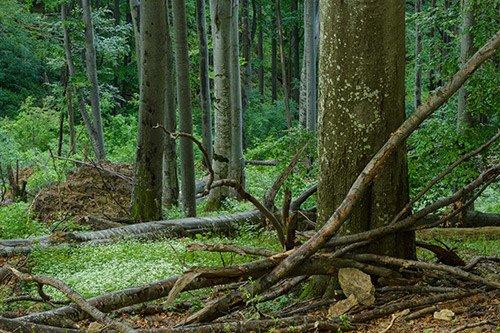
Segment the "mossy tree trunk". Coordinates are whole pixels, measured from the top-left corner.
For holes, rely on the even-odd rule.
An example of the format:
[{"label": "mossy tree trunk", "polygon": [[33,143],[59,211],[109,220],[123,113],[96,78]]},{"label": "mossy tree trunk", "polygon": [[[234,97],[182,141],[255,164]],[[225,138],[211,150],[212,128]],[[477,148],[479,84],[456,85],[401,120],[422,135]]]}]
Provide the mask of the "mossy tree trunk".
[{"label": "mossy tree trunk", "polygon": [[[357,1],[321,0],[321,40],[319,84],[320,88],[319,111],[319,159],[318,214],[319,224],[323,224],[340,204],[358,175],[372,157],[404,120],[405,77],[404,12],[404,2],[400,0],[386,0],[383,5],[376,1]],[[384,171],[372,183],[350,216],[350,220],[340,231],[345,234],[351,234],[372,229],[388,223],[408,202],[408,191],[406,153],[405,148],[400,148],[392,156]],[[415,252],[412,232],[385,237],[366,250],[377,253],[400,257],[413,257]]]}]

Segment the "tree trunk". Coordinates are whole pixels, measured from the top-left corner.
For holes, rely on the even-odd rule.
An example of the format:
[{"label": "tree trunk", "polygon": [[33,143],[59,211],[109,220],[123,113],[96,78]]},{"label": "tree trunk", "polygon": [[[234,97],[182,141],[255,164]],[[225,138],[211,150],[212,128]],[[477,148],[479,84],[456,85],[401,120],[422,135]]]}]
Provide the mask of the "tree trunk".
[{"label": "tree trunk", "polygon": [[136,58],[138,71],[139,86],[141,85],[140,81],[141,81],[141,47],[140,24],[140,0],[129,0],[130,11],[132,19],[133,33],[134,33],[135,49]]},{"label": "tree trunk", "polygon": [[264,30],[263,28],[265,23],[264,18],[262,12],[262,4],[256,0],[252,1],[257,1],[256,5],[257,11],[256,15],[258,16],[258,34],[257,49],[257,53],[259,61],[258,73],[259,87],[259,92],[261,97],[265,96],[264,95],[265,82],[264,67]]},{"label": "tree trunk", "polygon": [[91,15],[91,10],[89,0],[82,0],[83,18],[85,26],[85,41],[86,67],[88,78],[91,84],[91,89],[90,91],[94,130],[93,133],[95,137],[94,138],[97,148],[97,154],[96,158],[100,161],[105,160],[106,156],[104,143],[104,139],[99,96],[99,89],[97,73],[96,52],[94,41],[94,30]]},{"label": "tree trunk", "polygon": [[241,19],[242,55],[244,63],[242,81],[242,106],[243,112],[247,109],[249,97],[250,97],[252,85],[251,86],[252,80],[251,51],[252,49],[252,33],[250,23],[250,17],[249,0],[241,0]]},{"label": "tree trunk", "polygon": [[291,92],[292,97],[298,104],[299,100],[300,89],[297,85],[300,81],[301,70],[300,65],[300,41],[298,19],[298,0],[292,0],[290,6],[292,16],[294,17],[291,28],[290,48],[291,52]]},{"label": "tree trunk", "polygon": [[[170,10],[169,1],[167,0],[167,4],[166,9],[167,13],[166,18],[166,45],[167,51],[166,53],[167,61],[165,107],[165,127],[169,132],[173,133],[177,131],[176,118],[176,85],[175,62],[172,43],[171,32]],[[176,140],[165,134],[165,148],[163,154],[163,200],[167,207],[178,205],[179,195],[179,185],[178,176],[177,157]]]},{"label": "tree trunk", "polygon": [[[384,7],[375,2],[321,2],[322,28],[321,40],[322,50],[320,57],[320,94],[319,153],[318,219],[319,225],[324,224],[343,200],[359,174],[377,151],[382,147],[389,137],[405,119],[404,107],[405,89],[404,82],[405,66],[404,23],[404,6],[401,0],[389,0]],[[408,201],[406,150],[400,147],[392,156],[383,173],[371,184],[350,215],[351,219],[341,230],[345,234],[353,234],[379,227],[388,221],[402,209]],[[414,234],[406,233],[385,237],[367,250],[398,257],[414,257]]]},{"label": "tree trunk", "polygon": [[[422,93],[422,69],[421,63],[422,41],[422,37],[420,24],[420,20],[418,17],[415,22],[415,68],[414,96],[414,109],[421,105]],[[415,0],[415,14],[419,14],[422,10],[422,0]]]},{"label": "tree trunk", "polygon": [[[462,23],[460,29],[461,34],[460,43],[460,63],[462,67],[465,64],[469,58],[473,53],[473,37],[471,32],[474,22],[473,1],[467,0],[461,0]],[[467,101],[468,95],[467,86],[463,85],[459,91],[458,96],[457,121],[457,129],[462,133],[469,127],[473,125],[473,119],[467,107]]]},{"label": "tree trunk", "polygon": [[276,0],[275,3],[276,19],[277,29],[279,44],[279,50],[281,67],[282,79],[282,84],[284,96],[285,110],[285,119],[288,130],[292,125],[292,112],[290,106],[290,86],[288,80],[287,70],[286,65],[284,45],[284,34],[282,21],[281,8],[281,4],[280,0]]},{"label": "tree trunk", "polygon": [[239,43],[239,0],[233,0],[231,6],[232,10],[230,31],[231,33],[231,54],[230,58],[231,88],[231,149],[230,178],[238,182],[244,189],[245,185],[245,175],[244,170],[245,166],[245,162],[243,154],[243,114],[241,88],[241,75],[239,57],[240,50]]},{"label": "tree trunk", "polygon": [[[179,130],[185,133],[192,134],[193,130],[192,113],[191,95],[189,79],[189,50],[187,36],[187,28],[185,0],[172,0],[173,25],[176,53],[175,51],[177,80],[177,98],[179,109]],[[196,215],[195,180],[193,142],[186,138],[180,138],[181,178],[181,202],[186,216],[191,217]]]},{"label": "tree trunk", "polygon": [[72,58],[71,45],[69,37],[69,33],[66,25],[67,13],[67,9],[66,5],[61,5],[61,18],[63,29],[63,46],[65,51],[66,59],[66,63],[68,70],[67,75],[66,98],[68,118],[68,122],[70,138],[70,148],[69,155],[76,153],[76,136],[74,115],[73,94],[74,89],[71,80],[75,72],[74,64]]},{"label": "tree trunk", "polygon": [[202,142],[208,154],[211,161],[213,153],[212,140],[212,128],[211,105],[209,71],[209,59],[206,26],[205,0],[196,0],[196,10],[198,30],[198,34],[200,58],[199,74],[200,76],[200,97],[202,113]]},{"label": "tree trunk", "polygon": [[[238,182],[244,186],[244,170],[242,124],[241,82],[239,61],[238,4],[237,0],[210,0],[212,23],[212,31],[214,51],[215,91],[216,106],[215,133],[215,147],[213,164],[216,180],[230,178]],[[212,190],[207,202],[207,210],[215,210],[221,206],[225,198],[229,196],[230,190],[223,188],[217,188]]]},{"label": "tree trunk", "polygon": [[[271,34],[271,91],[272,101],[276,101],[278,96],[277,95],[278,76],[277,63],[277,40],[275,35],[272,31]],[[275,26],[275,22],[273,22],[273,26]]]},{"label": "tree trunk", "polygon": [[304,92],[305,102],[304,109],[302,112],[305,116],[305,127],[310,131],[315,131],[317,126],[317,56],[318,52],[316,39],[319,20],[318,0],[305,0],[304,5],[304,84],[305,94]]},{"label": "tree trunk", "polygon": [[[436,69],[434,63],[435,54],[437,50],[435,36],[436,38],[436,24],[434,19],[429,23],[431,24],[429,38],[431,42],[431,52],[429,52],[429,63],[431,64],[431,68],[429,68],[428,77],[428,89],[430,93],[435,90],[437,86],[436,79],[436,73],[437,75]],[[430,10],[435,16],[436,6],[436,0],[430,0]]]},{"label": "tree trunk", "polygon": [[135,176],[131,210],[131,216],[135,219],[141,221],[160,220],[162,216],[162,162],[164,143],[164,132],[155,126],[159,124],[163,126],[165,118],[165,104],[167,71],[166,24],[166,9],[165,0],[149,0],[142,2],[141,7],[142,18],[140,27],[142,44],[141,53],[141,67],[142,77],[140,89],[139,122],[139,131],[135,170]]}]

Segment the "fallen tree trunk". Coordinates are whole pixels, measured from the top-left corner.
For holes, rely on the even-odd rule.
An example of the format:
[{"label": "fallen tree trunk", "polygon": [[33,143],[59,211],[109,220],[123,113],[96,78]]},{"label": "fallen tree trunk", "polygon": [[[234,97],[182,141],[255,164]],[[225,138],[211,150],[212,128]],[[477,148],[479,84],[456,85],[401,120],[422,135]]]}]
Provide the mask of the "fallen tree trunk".
[{"label": "fallen tree trunk", "polygon": [[[267,258],[241,265],[217,269],[206,269],[192,271],[201,273],[183,288],[183,291],[194,290],[242,281],[249,278],[256,279],[267,273],[287,256],[290,252],[283,252]],[[168,279],[141,286],[104,294],[87,300],[88,303],[103,312],[107,313],[121,308],[162,298],[168,296],[175,284],[183,276],[175,276]],[[394,271],[365,264],[361,264],[353,260],[336,258],[326,255],[318,255],[312,257],[298,269],[290,273],[288,277],[319,275],[334,275],[339,268],[349,267],[356,268],[377,276],[394,277],[399,275]],[[74,305],[70,305],[43,312],[30,314],[16,319],[19,320],[51,325],[60,325],[68,320],[79,321],[88,318],[86,314]]]},{"label": "fallen tree trunk", "polygon": [[141,223],[112,228],[104,230],[85,232],[78,232],[56,233],[52,235],[43,237],[24,239],[20,239],[0,240],[0,255],[21,254],[29,252],[33,246],[45,247],[63,244],[94,242],[124,238],[150,238],[151,236],[162,237],[184,236],[203,232],[226,233],[234,232],[236,225],[243,223],[254,223],[260,220],[261,215],[257,210],[229,215],[225,215],[216,217],[202,217]]}]

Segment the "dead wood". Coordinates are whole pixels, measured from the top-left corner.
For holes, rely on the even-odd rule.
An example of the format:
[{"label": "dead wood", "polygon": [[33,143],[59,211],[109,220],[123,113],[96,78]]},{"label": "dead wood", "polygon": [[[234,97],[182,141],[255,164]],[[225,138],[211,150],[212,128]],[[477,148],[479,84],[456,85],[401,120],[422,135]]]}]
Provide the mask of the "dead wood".
[{"label": "dead wood", "polygon": [[298,211],[303,203],[310,197],[317,192],[317,184],[314,184],[308,188],[303,192],[293,201],[292,202],[290,206],[291,211]]},{"label": "dead wood", "polygon": [[278,165],[278,161],[276,160],[246,160],[245,163],[246,165],[263,166],[274,166]]},{"label": "dead wood", "polygon": [[34,323],[26,322],[15,319],[0,317],[0,329],[8,332],[25,333],[83,333],[84,331],[79,330],[75,329],[65,328],[61,328],[52,326],[42,325]]},{"label": "dead wood", "polygon": [[441,264],[432,263],[412,260],[408,260],[372,254],[353,254],[345,256],[362,262],[375,262],[379,264],[386,265],[396,266],[407,269],[408,268],[415,268],[424,270],[437,271],[447,273],[462,279],[488,286],[493,288],[500,289],[500,282],[495,281],[491,281],[477,275],[468,272],[458,267],[453,267]]},{"label": "dead wood", "polygon": [[455,333],[471,328],[473,328],[486,325],[497,327],[498,327],[498,324],[490,320],[483,320],[481,321],[480,321],[472,323],[468,323],[457,327],[450,331],[450,333]]},{"label": "dead wood", "polygon": [[468,271],[472,270],[480,263],[484,261],[490,261],[498,263],[500,263],[500,258],[495,256],[480,256],[473,258],[468,264],[463,267],[463,270]]},{"label": "dead wood", "polygon": [[465,261],[461,258],[458,255],[454,250],[433,244],[416,241],[416,246],[433,252],[439,261],[440,262],[446,265],[455,266],[465,266]]},{"label": "dead wood", "polygon": [[243,246],[238,246],[230,244],[212,244],[198,243],[194,243],[187,246],[187,251],[198,251],[221,252],[225,252],[236,253],[242,255],[254,255],[258,256],[269,257],[277,254],[276,252],[266,249],[262,248],[258,248]]},{"label": "dead wood", "polygon": [[134,333],[137,331],[126,325],[117,321],[113,320],[88,302],[78,293],[73,290],[66,284],[60,280],[54,278],[42,276],[38,276],[20,272],[15,268],[9,265],[2,266],[8,269],[19,279],[28,282],[35,282],[41,285],[48,285],[53,287],[60,291],[64,294],[80,308],[93,318],[104,325],[115,329],[123,333]]}]

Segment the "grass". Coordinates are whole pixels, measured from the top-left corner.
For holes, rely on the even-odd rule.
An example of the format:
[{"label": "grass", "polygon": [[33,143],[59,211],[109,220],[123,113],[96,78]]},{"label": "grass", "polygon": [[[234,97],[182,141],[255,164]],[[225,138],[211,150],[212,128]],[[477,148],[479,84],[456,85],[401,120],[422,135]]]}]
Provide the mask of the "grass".
[{"label": "grass", "polygon": [[14,203],[0,208],[0,239],[25,238],[47,234],[49,231],[46,226],[32,218],[29,212],[29,205],[26,203]]}]

